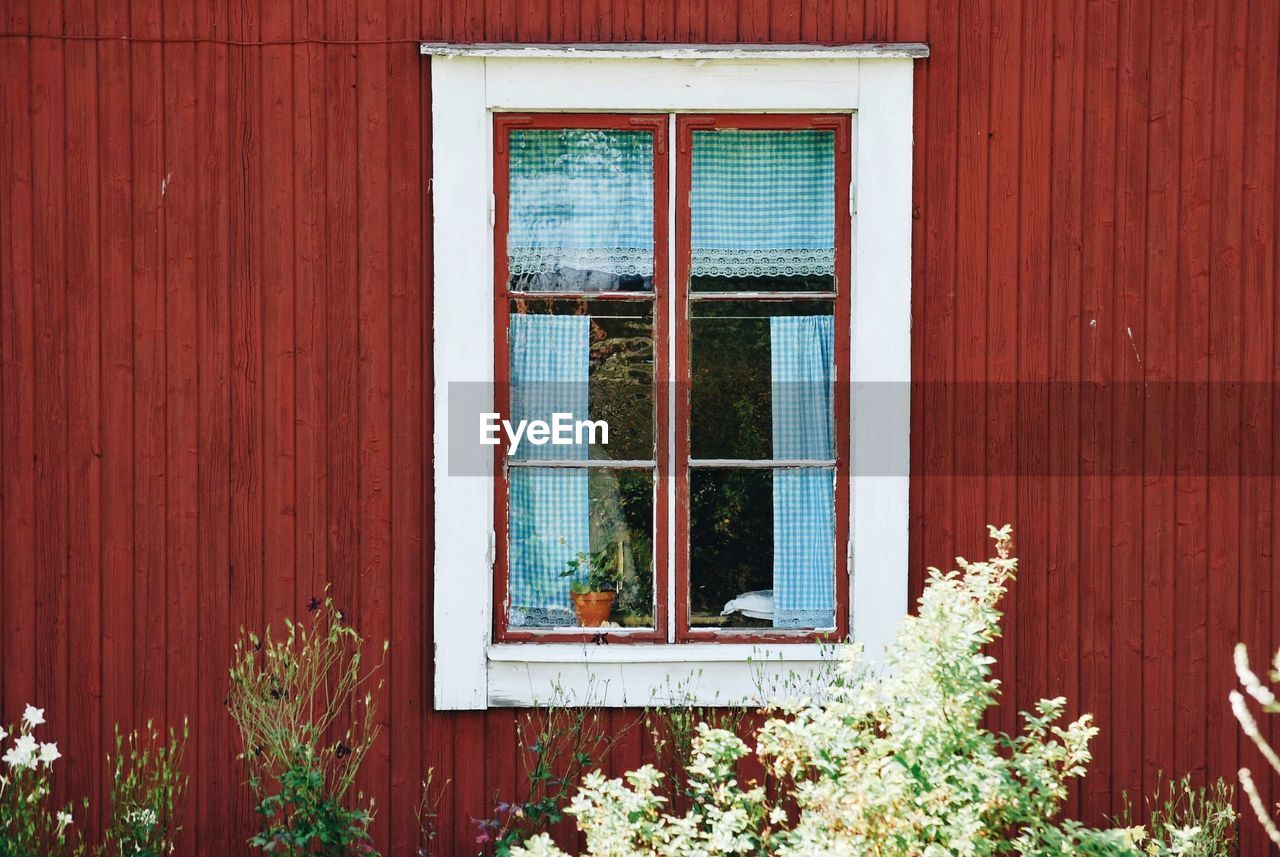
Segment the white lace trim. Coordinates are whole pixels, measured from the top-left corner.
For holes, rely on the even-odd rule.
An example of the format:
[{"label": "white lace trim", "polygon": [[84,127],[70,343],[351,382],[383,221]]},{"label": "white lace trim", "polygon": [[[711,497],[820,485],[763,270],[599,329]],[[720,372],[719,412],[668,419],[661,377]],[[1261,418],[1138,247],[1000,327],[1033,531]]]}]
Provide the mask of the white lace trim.
[{"label": "white lace trim", "polygon": [[829,248],[813,249],[693,249],[692,254],[692,274],[696,276],[714,276],[737,277],[759,276],[764,277],[818,275],[829,275],[834,273],[834,249]]},{"label": "white lace trim", "polygon": [[509,266],[511,275],[539,274],[550,273],[564,269],[574,269],[586,271],[602,271],[622,275],[652,276],[653,272],[653,250],[645,248],[584,249],[555,247],[518,247],[509,249]]},{"label": "white lace trim", "polygon": [[563,627],[572,628],[578,625],[576,614],[572,608],[549,607],[525,607],[511,606],[508,625],[512,627],[533,627],[542,628]]}]

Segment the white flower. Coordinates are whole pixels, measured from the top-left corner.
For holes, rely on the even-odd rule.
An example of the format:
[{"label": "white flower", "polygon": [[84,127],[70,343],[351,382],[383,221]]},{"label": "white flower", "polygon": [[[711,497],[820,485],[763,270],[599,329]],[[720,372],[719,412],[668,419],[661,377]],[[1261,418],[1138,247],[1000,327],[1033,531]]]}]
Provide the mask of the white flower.
[{"label": "white flower", "polygon": [[57,811],[56,817],[59,824],[63,826],[70,825],[73,820],[71,814],[65,811]]},{"label": "white flower", "polygon": [[55,742],[41,744],[39,750],[39,760],[49,766],[61,756]]},{"label": "white flower", "polygon": [[155,825],[157,818],[155,811],[149,808],[141,808],[130,811],[126,816],[127,823],[131,826],[149,828]]},{"label": "white flower", "polygon": [[0,726],[0,741],[5,740],[8,736],[9,733],[5,730],[3,726]]},{"label": "white flower", "polygon": [[24,722],[30,727],[34,728],[45,723],[44,710],[28,704],[25,709],[23,717]]},{"label": "white flower", "polygon": [[34,768],[36,764],[36,756],[38,749],[38,743],[29,735],[22,735],[17,738],[13,745],[0,759],[13,768]]}]

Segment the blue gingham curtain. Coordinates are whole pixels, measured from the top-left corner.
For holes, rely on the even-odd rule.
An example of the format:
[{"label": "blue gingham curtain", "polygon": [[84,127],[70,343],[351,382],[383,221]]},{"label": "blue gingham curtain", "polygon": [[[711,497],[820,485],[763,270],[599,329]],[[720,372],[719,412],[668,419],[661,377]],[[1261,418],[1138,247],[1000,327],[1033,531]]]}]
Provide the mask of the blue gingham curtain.
[{"label": "blue gingham curtain", "polygon": [[[774,626],[781,628],[822,628],[834,626],[834,470],[826,467],[775,470],[773,476],[773,568]],[[833,355],[834,321],[832,316],[771,317],[771,379],[773,456],[777,459],[834,459]]]},{"label": "blue gingham curtain", "polygon": [[510,132],[510,218],[507,242],[511,274],[549,274],[567,268],[646,276],[653,274],[653,136],[645,131],[567,130],[527,129]]},{"label": "blue gingham curtain", "polygon": [[692,275],[737,277],[756,276],[820,275],[834,273],[834,188],[835,176],[834,133],[820,130],[725,130],[693,132],[691,207]]},{"label": "blue gingham curtain", "polygon": [[[553,468],[510,467],[510,625],[515,626],[571,626],[576,624],[569,596],[570,578],[559,577],[570,559],[589,549],[589,512],[588,471],[584,468]],[[510,319],[511,401],[512,421],[541,419],[551,423],[553,413],[571,413],[574,419],[587,419],[590,334],[590,318],[581,316],[515,314]],[[514,457],[527,460],[586,459],[587,446],[535,445],[523,440]]]}]

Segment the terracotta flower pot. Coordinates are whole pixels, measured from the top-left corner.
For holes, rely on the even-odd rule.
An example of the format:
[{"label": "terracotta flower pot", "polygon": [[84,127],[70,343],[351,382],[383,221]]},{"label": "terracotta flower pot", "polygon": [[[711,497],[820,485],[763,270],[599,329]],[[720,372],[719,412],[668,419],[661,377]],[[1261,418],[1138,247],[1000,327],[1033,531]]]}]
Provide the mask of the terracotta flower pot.
[{"label": "terracotta flower pot", "polygon": [[571,598],[581,627],[600,627],[610,616],[613,603],[617,595],[615,591],[598,592],[571,593]]}]

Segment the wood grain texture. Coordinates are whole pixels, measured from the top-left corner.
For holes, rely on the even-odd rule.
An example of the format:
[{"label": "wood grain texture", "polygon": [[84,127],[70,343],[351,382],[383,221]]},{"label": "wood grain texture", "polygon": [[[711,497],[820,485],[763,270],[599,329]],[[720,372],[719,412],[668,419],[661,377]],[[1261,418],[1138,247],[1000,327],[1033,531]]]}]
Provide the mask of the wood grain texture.
[{"label": "wood grain texture", "polygon": [[[928,565],[984,551],[983,522],[1014,522],[1024,571],[1007,603],[1006,637],[995,647],[1007,705],[990,722],[1007,730],[1036,698],[1064,693],[1102,726],[1093,776],[1073,794],[1071,810],[1099,822],[1168,771],[1221,777],[1260,760],[1237,736],[1225,704],[1231,643],[1243,638],[1259,653],[1280,647],[1275,533],[1280,526],[1275,383],[1280,376],[1277,234],[1280,12],[1272,0],[1064,0],[1034,5],[1003,0],[808,0],[794,4],[754,0],[450,0],[280,0],[5,0],[0,14],[0,534],[0,720],[12,720],[27,700],[44,706],[69,758],[58,794],[92,796],[91,829],[101,825],[107,773],[101,764],[115,726],[192,723],[185,854],[238,854],[254,820],[223,704],[230,648],[238,627],[277,624],[327,585],[372,638],[390,640],[383,738],[360,783],[378,801],[377,835],[389,854],[414,853],[420,785],[430,767],[443,784],[436,852],[474,853],[473,823],[513,790],[521,772],[513,712],[442,714],[432,712],[430,218],[443,205],[431,195],[430,67],[411,44],[321,44],[332,39],[825,44],[872,40],[928,42],[933,52],[916,69],[911,591],[918,594]],[[614,748],[615,770],[648,758],[650,742],[636,734]],[[1258,833],[1246,823],[1244,854],[1264,854]]]}]

